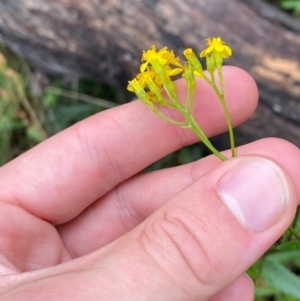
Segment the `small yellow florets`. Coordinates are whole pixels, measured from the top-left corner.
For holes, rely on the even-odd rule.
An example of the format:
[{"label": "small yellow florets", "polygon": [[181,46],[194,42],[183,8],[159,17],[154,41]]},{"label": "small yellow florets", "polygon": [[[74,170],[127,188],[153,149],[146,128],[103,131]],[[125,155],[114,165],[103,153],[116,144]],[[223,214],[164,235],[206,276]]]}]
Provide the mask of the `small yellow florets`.
[{"label": "small yellow florets", "polygon": [[[231,48],[224,43],[220,37],[207,40],[208,47],[200,53],[200,57],[206,57],[206,66],[208,72],[204,72],[200,61],[191,48],[185,49],[183,53],[187,61],[182,64],[179,58],[175,56],[174,52],[165,47],[158,50],[153,46],[149,49],[143,52],[140,68],[140,72],[133,80],[129,81],[127,89],[136,94],[138,98],[146,104],[156,115],[169,122],[193,130],[200,139],[216,156],[222,160],[227,160],[210,142],[204,133],[194,120],[192,114],[193,113],[196,83],[195,75],[199,77],[211,86],[217,95],[222,105],[226,118],[230,134],[232,156],[235,156],[235,151],[231,121],[230,120],[224,97],[224,84],[222,74],[222,66],[223,58],[229,57],[232,53]],[[187,86],[186,100],[182,100],[182,95],[178,95],[172,77],[181,74],[185,81]],[[164,112],[160,111],[160,106],[166,106],[179,112],[184,120],[174,119]],[[220,90],[217,86],[215,80],[215,72],[216,68],[218,71]]]},{"label": "small yellow florets", "polygon": [[145,51],[143,51],[142,61],[144,61],[144,62],[141,66],[139,71],[144,72],[149,64],[153,66],[158,65],[165,66],[170,65],[174,65],[180,67],[182,67],[179,58],[174,55],[173,51],[169,51],[166,46],[162,48],[158,51],[157,51],[155,46],[152,46],[149,50]]},{"label": "small yellow florets", "polygon": [[230,47],[226,45],[225,44],[220,37],[216,37],[211,39],[212,38],[207,39],[207,43],[208,47],[200,53],[200,57],[202,58],[205,57],[210,54],[217,54],[215,53],[222,54],[220,55],[224,58],[227,58],[231,56],[232,55],[232,51]]},{"label": "small yellow florets", "polygon": [[[149,105],[149,101],[156,103],[162,103],[166,104],[166,100],[161,95],[158,91],[163,88],[165,89],[170,99],[170,107],[176,93],[176,89],[171,77],[181,74],[186,80],[194,81],[189,74],[193,74],[203,79],[205,76],[201,63],[191,48],[185,49],[183,53],[187,60],[185,63],[181,64],[179,57],[176,57],[173,51],[168,50],[166,46],[158,50],[155,46],[151,46],[151,48],[143,52],[142,57],[142,62],[140,66],[140,72],[135,79],[129,82],[127,89],[132,92],[133,92],[139,97],[143,96],[143,101]],[[207,70],[212,74],[216,68],[220,68],[222,64],[223,58],[229,57],[232,53],[231,48],[224,43],[220,37],[217,37],[207,40],[208,47],[200,53],[200,57],[206,57]]]},{"label": "small yellow florets", "polygon": [[147,95],[147,104],[149,105],[148,100],[157,103],[165,105],[168,103],[161,95],[160,90],[163,87],[171,93],[175,95],[175,86],[172,81],[171,77],[179,74],[183,71],[183,67],[178,57],[175,57],[174,52],[167,49],[167,47],[164,47],[157,51],[155,46],[152,46],[149,50],[143,52],[142,63],[140,67],[140,73],[136,77],[135,81],[129,81],[129,84],[127,88],[129,91],[141,94],[141,91],[144,90]]}]

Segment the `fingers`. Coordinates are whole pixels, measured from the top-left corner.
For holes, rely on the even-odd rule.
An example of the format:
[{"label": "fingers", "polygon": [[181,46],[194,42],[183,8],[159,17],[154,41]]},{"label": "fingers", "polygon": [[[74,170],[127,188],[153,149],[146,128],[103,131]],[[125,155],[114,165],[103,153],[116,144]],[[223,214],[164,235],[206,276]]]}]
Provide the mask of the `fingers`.
[{"label": "fingers", "polygon": [[209,300],[210,301],[241,301],[253,301],[254,299],[254,286],[252,281],[250,277],[246,274],[242,274],[242,276],[241,276],[235,280],[232,284],[223,291]]},{"label": "fingers", "polygon": [[[88,206],[119,183],[138,172],[153,162],[184,145],[192,143],[197,140],[193,133],[168,123],[155,116],[143,103],[136,101],[123,106],[100,113],[64,131],[44,142],[0,169],[0,180],[2,187],[0,198],[22,207],[29,212],[45,220],[58,224],[68,221],[81,212]],[[249,117],[256,107],[257,101],[257,88],[252,78],[239,68],[227,67],[223,69],[226,86],[226,97],[233,124],[238,125]],[[195,116],[208,136],[214,135],[226,130],[226,122],[218,100],[210,88],[202,81],[198,81],[196,93]],[[184,98],[186,93],[183,81],[177,81],[178,93]]]},{"label": "fingers", "polygon": [[[198,180],[176,195],[134,230],[109,247],[119,247],[119,258],[124,257],[115,264],[122,267],[137,277],[131,281],[146,280],[149,288],[145,288],[144,292],[147,296],[146,300],[152,300],[158,295],[164,300],[208,300],[230,285],[274,243],[282,234],[291,222],[295,213],[297,200],[294,184],[284,170],[273,162],[262,157],[246,156],[229,160],[213,169]],[[131,239],[137,243],[129,246]],[[127,251],[122,252],[122,245]],[[126,287],[130,287],[127,281]]]},{"label": "fingers", "polygon": [[31,271],[46,268],[44,267],[54,266],[71,259],[63,244],[55,228],[48,223],[30,214],[23,209],[19,207],[0,200],[0,231],[1,235],[0,240],[0,276],[16,274],[23,272]]},{"label": "fingers", "polygon": [[[210,156],[196,162],[182,166],[139,175],[126,181],[91,206],[84,212],[73,220],[59,227],[59,231],[64,243],[73,257],[81,256],[89,253],[102,247],[128,232],[135,227],[164,204],[169,199],[186,187],[215,167],[223,163],[214,156]],[[267,138],[238,148],[238,156],[249,154],[264,156],[280,163],[287,171],[296,184],[300,176],[300,152],[297,147],[286,141],[274,138]],[[297,190],[298,200],[300,200],[300,188],[297,184]],[[226,154],[230,155],[229,150]],[[79,239],[82,243],[78,244]]]},{"label": "fingers", "polygon": [[[29,284],[29,288],[24,285],[6,293],[4,300],[13,300],[25,296],[34,289],[39,292],[40,300],[50,289],[52,299],[69,294],[70,286],[72,300],[82,300],[89,292],[89,300],[115,300],[185,300],[209,300],[222,292],[238,279],[250,265],[254,263],[282,234],[291,222],[296,210],[297,196],[294,184],[284,169],[271,160],[257,156],[241,156],[222,163],[211,170],[174,196],[136,228],[109,245],[100,250],[57,268],[55,272],[61,271],[60,275],[42,279],[35,283]],[[80,272],[75,266],[77,261],[77,266],[84,267]]]}]

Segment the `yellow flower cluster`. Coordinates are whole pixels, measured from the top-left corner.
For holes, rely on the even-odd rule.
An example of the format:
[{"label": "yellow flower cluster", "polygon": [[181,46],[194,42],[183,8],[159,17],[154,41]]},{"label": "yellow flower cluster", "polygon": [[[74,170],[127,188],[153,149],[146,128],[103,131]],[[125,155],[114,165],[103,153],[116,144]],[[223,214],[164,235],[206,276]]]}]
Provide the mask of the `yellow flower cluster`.
[{"label": "yellow flower cluster", "polygon": [[[155,103],[172,107],[172,102],[176,101],[176,94],[175,87],[170,77],[181,74],[186,79],[188,84],[193,84],[193,74],[201,78],[206,77],[203,71],[201,63],[190,47],[183,52],[187,60],[183,65],[178,57],[175,56],[173,51],[169,51],[166,46],[158,50],[153,46],[148,50],[143,52],[142,59],[142,63],[140,67],[140,72],[133,80],[129,81],[128,90],[135,93],[138,97],[148,105]],[[200,52],[200,58],[206,57],[206,63],[208,71],[212,73],[216,68],[220,68],[222,64],[222,59],[231,56],[232,52],[231,48],[224,43],[220,37],[209,39],[207,39],[207,48]],[[168,101],[161,95],[160,89],[164,87],[170,99]]]},{"label": "yellow flower cluster", "polygon": [[[192,115],[194,104],[194,95],[196,83],[195,76],[199,77],[207,82],[213,89],[220,101],[225,115],[229,131],[232,154],[235,157],[235,151],[232,127],[224,96],[224,85],[221,66],[224,58],[230,57],[232,53],[231,48],[224,43],[220,37],[207,39],[207,48],[200,52],[200,58],[206,57],[207,74],[203,70],[200,61],[191,48],[185,49],[183,53],[187,61],[185,63],[181,63],[179,58],[175,56],[174,52],[165,47],[158,50],[154,45],[148,50],[143,52],[140,72],[133,80],[129,81],[128,90],[135,93],[139,99],[143,101],[156,115],[167,121],[185,128],[191,128],[199,138],[214,154],[222,160],[227,159],[217,150],[216,150],[194,119]],[[179,100],[174,83],[171,78],[181,74],[185,80],[187,85],[187,95],[185,101]],[[183,116],[184,121],[175,120],[160,111],[157,105],[166,106],[176,110]],[[217,86],[214,73],[217,68],[219,78],[220,88]]]},{"label": "yellow flower cluster", "polygon": [[231,56],[232,55],[232,51],[230,47],[226,45],[225,44],[220,37],[216,37],[218,38],[208,39],[207,40],[208,47],[201,52],[200,55],[201,58],[211,54],[213,53],[217,54],[218,52],[223,58],[227,58]]}]

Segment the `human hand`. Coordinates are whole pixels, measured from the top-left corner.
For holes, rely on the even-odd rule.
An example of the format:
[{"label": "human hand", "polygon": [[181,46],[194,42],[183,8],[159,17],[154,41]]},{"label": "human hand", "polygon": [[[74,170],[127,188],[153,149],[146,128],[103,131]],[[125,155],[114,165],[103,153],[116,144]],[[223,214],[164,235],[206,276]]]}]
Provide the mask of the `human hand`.
[{"label": "human hand", "polygon": [[[182,166],[149,173],[137,174],[154,161],[183,146],[195,142],[197,138],[187,130],[178,128],[159,119],[141,102],[136,101],[93,116],[54,136],[0,169],[0,231],[1,235],[0,244],[0,300],[178,300],[245,301],[253,299],[253,284],[243,272],[253,263],[278,239],[292,221],[300,193],[300,188],[293,185],[299,178],[300,156],[299,149],[285,141],[271,138],[258,141],[238,148],[238,157],[222,162],[213,156]],[[253,80],[242,70],[232,67],[224,67],[227,103],[235,126],[246,120],[255,109],[257,101],[257,91]],[[202,128],[210,137],[226,130],[226,125],[220,105],[210,88],[199,81],[194,113]],[[178,90],[184,94],[184,82],[178,81]]]}]

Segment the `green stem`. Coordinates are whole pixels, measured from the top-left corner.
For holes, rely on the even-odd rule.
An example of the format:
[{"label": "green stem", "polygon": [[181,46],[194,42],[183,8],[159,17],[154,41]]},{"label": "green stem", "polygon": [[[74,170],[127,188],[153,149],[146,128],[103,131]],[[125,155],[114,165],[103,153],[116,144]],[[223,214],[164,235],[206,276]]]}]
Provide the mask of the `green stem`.
[{"label": "green stem", "polygon": [[216,155],[220,160],[225,161],[228,159],[216,149],[211,143],[206,136],[197,123],[193,117],[194,116],[192,116],[184,110],[182,110],[180,109],[181,114],[182,113],[186,120],[189,126],[189,127],[198,137],[212,152],[212,153]]},{"label": "green stem", "polygon": [[222,74],[222,67],[220,67],[222,66],[218,67],[218,74],[220,81],[220,91],[221,95],[225,96],[224,95],[224,82]]},{"label": "green stem", "polygon": [[298,207],[296,212],[295,217],[292,224],[292,227],[295,227],[297,223],[299,218],[300,218],[300,207]]},{"label": "green stem", "polygon": [[[210,84],[220,101],[225,115],[226,120],[229,133],[230,142],[232,158],[233,157],[237,156],[236,155],[234,137],[232,123],[231,121],[229,112],[225,101],[224,94],[221,93],[217,87],[214,80],[212,81],[207,81],[208,84]],[[224,84],[222,74],[220,76],[221,88]]]},{"label": "green stem", "polygon": [[300,235],[291,227],[288,228],[288,229],[292,234],[292,235],[296,237],[296,239],[300,241]]},{"label": "green stem", "polygon": [[266,257],[264,254],[260,259],[259,265],[258,268],[258,273],[256,274],[254,280],[253,278],[253,283],[256,284],[256,283],[261,276],[263,268],[263,265]]},{"label": "green stem", "polygon": [[191,114],[185,106],[184,107],[176,96],[175,99],[171,99],[176,103],[178,104],[177,108],[182,114],[187,122],[187,123],[188,124],[183,127],[190,128],[198,137],[212,152],[212,153],[216,155],[220,160],[225,161],[228,159],[216,149],[211,143],[205,134],[201,129]]},{"label": "green stem", "polygon": [[194,97],[195,87],[195,83],[191,84],[187,83],[188,88],[186,102],[185,106],[186,110],[189,114],[192,114],[193,112],[195,96]]},{"label": "green stem", "polygon": [[170,100],[171,100],[180,105],[181,104],[178,98],[177,97],[175,84],[170,79],[165,76],[163,71],[159,72],[157,72],[162,82],[164,88]]},{"label": "green stem", "polygon": [[150,107],[151,110],[158,116],[164,120],[176,125],[183,127],[187,126],[187,124],[183,122],[177,121],[166,116],[157,110],[153,107]]},{"label": "green stem", "polygon": [[211,86],[212,86],[212,82],[203,72],[203,79]]},{"label": "green stem", "polygon": [[[294,228],[293,229],[296,227],[298,219],[300,218],[300,207],[298,206],[294,219],[291,225],[290,224],[290,228]],[[290,231],[290,234],[287,239],[289,242],[292,238],[292,234],[293,235]]]},{"label": "green stem", "polygon": [[[165,77],[162,71],[157,70],[157,74],[159,75],[166,93],[173,102],[174,107],[178,109],[184,116],[187,123],[181,123],[172,119],[171,119],[157,111],[153,110],[156,114],[165,120],[183,127],[189,128],[194,131],[194,132],[199,138],[219,159],[224,161],[228,159],[222,154],[213,146],[199,126],[192,116],[190,111],[191,105],[187,107],[183,106],[176,94],[176,89],[174,83],[170,79]],[[190,92],[187,97],[188,97],[188,102],[193,105],[193,89],[189,88]],[[214,90],[216,88],[219,94],[217,94],[219,98],[220,93],[219,92],[215,85],[213,88]],[[229,115],[227,109],[227,115]]]},{"label": "green stem", "polygon": [[228,126],[230,142],[232,158],[236,156],[235,144],[233,131],[232,124],[229,113],[224,97],[223,95],[221,98],[220,96],[221,103],[225,114],[227,125]]}]

